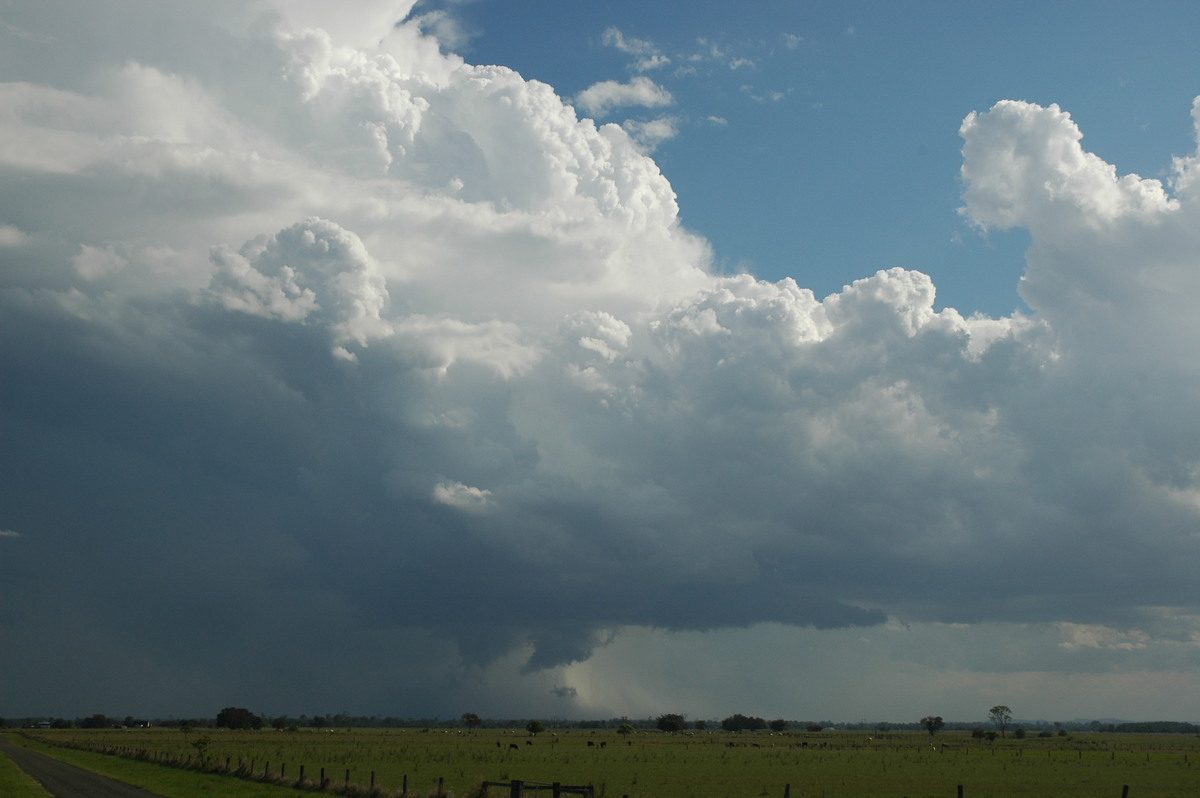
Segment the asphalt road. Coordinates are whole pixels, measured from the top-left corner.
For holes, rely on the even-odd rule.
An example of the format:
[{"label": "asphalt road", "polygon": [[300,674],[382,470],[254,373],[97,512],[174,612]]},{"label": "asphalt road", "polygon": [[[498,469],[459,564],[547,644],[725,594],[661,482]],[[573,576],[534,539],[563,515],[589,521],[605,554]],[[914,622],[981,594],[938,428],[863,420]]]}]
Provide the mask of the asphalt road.
[{"label": "asphalt road", "polygon": [[43,788],[57,798],[163,798],[157,794],[110,778],[61,761],[47,755],[12,744],[0,734],[0,754],[5,755],[24,771],[41,784]]}]

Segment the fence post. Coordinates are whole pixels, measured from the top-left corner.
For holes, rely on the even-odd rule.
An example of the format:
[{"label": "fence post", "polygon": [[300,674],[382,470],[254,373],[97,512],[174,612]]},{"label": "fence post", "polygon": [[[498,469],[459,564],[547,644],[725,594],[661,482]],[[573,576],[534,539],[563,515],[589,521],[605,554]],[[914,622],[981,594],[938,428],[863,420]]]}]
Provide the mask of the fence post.
[{"label": "fence post", "polygon": [[957,785],[957,798],[963,798],[964,792],[963,785],[959,784],[961,785]]},{"label": "fence post", "polygon": [[303,782],[305,774],[305,765],[301,764],[299,768],[299,773],[298,782]]},{"label": "fence post", "polygon": [[441,797],[444,793],[444,777],[439,777],[438,780],[437,795]]},{"label": "fence post", "polygon": [[790,783],[786,783],[788,784],[785,784],[784,794],[784,798],[790,798]]},{"label": "fence post", "polygon": [[370,786],[373,792],[376,786],[376,772],[372,770],[370,776]]},{"label": "fence post", "polygon": [[561,788],[561,782],[552,782],[552,794],[553,798],[561,798],[562,793]]},{"label": "fence post", "polygon": [[348,786],[350,782],[350,769],[345,770],[345,784]]},{"label": "fence post", "polygon": [[407,796],[409,783],[408,776],[406,773],[403,777],[402,788],[402,795]]},{"label": "fence post", "polygon": [[1122,798],[1128,798],[1129,786],[1127,785],[1123,785],[1122,796]]},{"label": "fence post", "polygon": [[510,785],[510,798],[523,798],[523,781],[519,780],[513,780]]},{"label": "fence post", "polygon": [[326,782],[326,768],[321,766],[320,773],[320,778],[319,783],[321,788],[324,789]]}]

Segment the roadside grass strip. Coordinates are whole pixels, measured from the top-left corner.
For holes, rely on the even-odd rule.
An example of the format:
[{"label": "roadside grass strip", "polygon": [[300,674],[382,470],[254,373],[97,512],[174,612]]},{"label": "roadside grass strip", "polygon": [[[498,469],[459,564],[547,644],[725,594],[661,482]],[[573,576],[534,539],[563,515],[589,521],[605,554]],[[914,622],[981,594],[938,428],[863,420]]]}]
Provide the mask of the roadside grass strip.
[{"label": "roadside grass strip", "polygon": [[[291,787],[244,781],[219,775],[207,774],[127,759],[115,756],[48,745],[22,737],[9,736],[13,743],[50,755],[58,759],[142,788],[169,798],[291,798],[304,794]],[[48,794],[33,782],[36,791],[28,793],[29,798],[47,798]],[[6,757],[0,756],[0,762],[23,775]],[[4,782],[0,780],[0,797],[9,798],[10,793],[3,789]],[[13,792],[13,796],[25,797],[25,793]]]},{"label": "roadside grass strip", "polygon": [[50,798],[50,794],[7,757],[0,753],[0,796],[7,798]]}]

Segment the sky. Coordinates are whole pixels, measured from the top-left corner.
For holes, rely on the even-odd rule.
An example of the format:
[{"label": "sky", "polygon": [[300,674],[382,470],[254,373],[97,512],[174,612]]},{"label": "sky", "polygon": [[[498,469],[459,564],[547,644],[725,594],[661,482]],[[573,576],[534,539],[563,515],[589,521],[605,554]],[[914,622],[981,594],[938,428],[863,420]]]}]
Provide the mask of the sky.
[{"label": "sky", "polygon": [[0,1],[0,715],[206,717],[231,704],[261,713],[576,718],[753,715],[801,720],[912,722],[929,713],[968,723],[1005,703],[1018,719],[1200,720],[1200,369],[1195,354],[1200,293],[1200,68],[1193,57],[1200,7],[1182,3],[642,3],[361,0],[336,9],[316,0]]}]

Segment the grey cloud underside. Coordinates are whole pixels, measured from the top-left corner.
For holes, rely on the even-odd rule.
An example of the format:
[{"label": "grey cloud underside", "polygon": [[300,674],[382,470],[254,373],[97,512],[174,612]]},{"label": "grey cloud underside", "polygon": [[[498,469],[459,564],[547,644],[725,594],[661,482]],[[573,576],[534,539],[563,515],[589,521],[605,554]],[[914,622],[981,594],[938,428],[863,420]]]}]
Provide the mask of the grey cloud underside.
[{"label": "grey cloud underside", "polygon": [[[710,565],[697,575],[672,552],[654,551],[652,530],[640,511],[622,512],[578,486],[537,473],[537,446],[514,435],[496,410],[497,427],[445,433],[396,422],[386,403],[403,408],[435,401],[411,365],[391,357],[374,386],[367,357],[358,369],[330,358],[326,339],[312,330],[185,303],[124,310],[115,326],[82,324],[29,305],[5,306],[3,364],[12,386],[4,393],[3,414],[13,442],[4,475],[21,501],[19,525],[48,540],[78,541],[58,554],[60,588],[96,577],[150,591],[216,589],[198,608],[156,600],[135,612],[151,628],[197,620],[192,614],[256,601],[259,590],[332,589],[364,623],[446,629],[484,662],[527,638],[541,643],[534,661],[544,666],[587,656],[593,631],[632,623],[687,630],[742,625],[766,620],[823,626],[879,622],[883,614],[844,605],[824,591],[756,571],[728,575]],[[428,487],[428,474],[446,470],[486,482],[534,481],[530,496],[516,501],[508,518],[471,518],[414,493],[409,481]],[[504,538],[528,533],[564,537],[562,553],[548,559],[507,544]],[[498,644],[482,647],[478,627],[492,629]],[[474,392],[477,409],[489,397]],[[17,332],[40,329],[32,340]]]},{"label": "grey cloud underside", "polygon": [[[519,644],[534,644],[531,668],[585,659],[606,630],[628,625],[700,630],[773,621],[824,628],[881,623],[885,609],[915,618],[1109,621],[1129,615],[1130,606],[1172,604],[1196,579],[1177,559],[1180,545],[1194,542],[1191,514],[1163,509],[1128,485],[1112,444],[1083,457],[1016,425],[983,435],[953,426],[1004,400],[981,383],[1011,384],[1013,368],[1034,370],[1025,347],[995,345],[977,362],[965,357],[963,336],[934,330],[912,338],[875,328],[871,355],[849,330],[841,353],[837,339],[778,348],[771,372],[734,362],[752,353],[723,351],[722,367],[631,359],[619,369],[645,399],[636,407],[592,407],[574,429],[557,428],[613,468],[604,480],[583,481],[545,468],[538,441],[518,434],[510,421],[526,391],[561,390],[562,364],[548,357],[524,378],[507,381],[465,366],[432,383],[401,347],[361,348],[356,364],[331,356],[328,329],[247,315],[193,298],[124,306],[113,320],[80,322],[19,292],[6,296],[3,365],[12,379],[2,405],[13,436],[4,472],[22,499],[15,525],[39,535],[95,541],[59,555],[64,586],[91,574],[153,590],[218,588],[203,610],[226,608],[254,627],[262,592],[282,589],[333,593],[354,624],[429,628],[455,639],[467,661],[488,662]],[[499,506],[474,514],[430,500],[431,484],[446,474],[491,489]],[[149,629],[200,621],[186,603],[154,602],[135,611]],[[1060,402],[1064,376],[1030,380],[1008,414],[1019,419],[1021,402]],[[469,401],[470,421],[447,428],[420,422],[423,414],[460,406]],[[930,441],[907,438],[915,402],[941,427]],[[1023,462],[986,478],[961,472],[965,464],[996,469],[1019,445]],[[853,407],[863,397],[898,390],[901,406]],[[930,350],[942,350],[943,371],[921,375]],[[559,408],[584,410],[557,396]]]},{"label": "grey cloud underside", "polygon": [[1006,102],[963,123],[967,216],[979,226],[1028,226],[1035,241],[1022,291],[1033,314],[993,320],[935,309],[933,283],[919,272],[887,268],[821,300],[796,284],[710,274],[705,242],[680,227],[670,184],[622,130],[581,120],[549,89],[501,68],[465,66],[408,25],[384,29],[383,46],[354,48],[271,15],[238,33],[198,28],[247,73],[237,84],[195,52],[136,51],[146,64],[93,53],[95,82],[23,71],[5,82],[0,124],[23,149],[0,154],[0,226],[14,227],[0,247],[0,476],[4,483],[0,624],[11,640],[49,660],[70,647],[67,634],[48,643],[39,629],[66,629],[113,654],[110,678],[171,693],[171,670],[184,652],[197,689],[215,697],[240,679],[287,701],[278,673],[316,696],[336,695],[327,683],[373,684],[395,662],[407,679],[394,695],[424,695],[443,680],[519,652],[531,672],[587,658],[624,626],[701,631],[770,622],[827,629],[902,621],[1057,621],[1166,628],[1162,608],[1194,609],[1200,523],[1200,385],[1195,364],[1194,163],[1181,158],[1171,198],[1157,182],[1122,176],[1078,146],[1078,129],[1059,109]]}]

